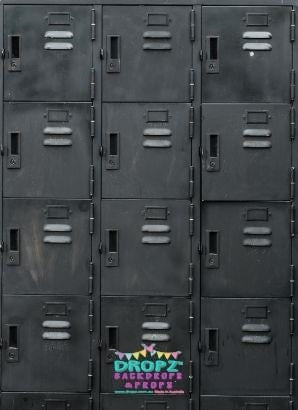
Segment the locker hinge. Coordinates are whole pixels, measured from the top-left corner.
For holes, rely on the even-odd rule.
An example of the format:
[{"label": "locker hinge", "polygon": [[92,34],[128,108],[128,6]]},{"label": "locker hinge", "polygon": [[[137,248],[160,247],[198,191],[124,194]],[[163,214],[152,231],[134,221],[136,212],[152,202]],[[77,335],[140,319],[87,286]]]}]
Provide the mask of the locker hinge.
[{"label": "locker hinge", "polygon": [[190,101],[193,101],[194,99],[194,88],[195,84],[194,79],[194,69],[190,69],[190,74],[189,91],[189,95]]},{"label": "locker hinge", "polygon": [[191,140],[194,136],[194,107],[192,106],[190,107],[189,116],[189,138],[191,138]]},{"label": "locker hinge", "polygon": [[194,272],[194,265],[193,263],[189,263],[189,268],[188,285],[188,292],[189,296],[192,296],[193,292],[193,288]]},{"label": "locker hinge", "polygon": [[292,238],[295,236],[295,205],[294,203],[291,204],[290,213],[290,234]]},{"label": "locker hinge", "polygon": [[292,103],[295,99],[295,94],[296,78],[296,74],[294,69],[291,70],[290,79],[290,97]]},{"label": "locker hinge", "polygon": [[90,208],[89,225],[89,233],[92,235],[94,232],[94,224],[95,220],[94,215],[94,204],[92,201],[90,204]]},{"label": "locker hinge", "polygon": [[290,41],[293,42],[295,41],[296,31],[296,21],[295,23],[296,18],[296,14],[295,10],[291,10],[291,16],[290,33]]},{"label": "locker hinge", "polygon": [[191,41],[194,41],[195,39],[195,11],[193,8],[190,13],[190,37]]},{"label": "locker hinge", "polygon": [[194,194],[194,166],[190,166],[189,169],[189,198],[192,199]]},{"label": "locker hinge", "polygon": [[292,140],[295,139],[296,129],[295,112],[295,108],[293,107],[291,107],[290,112],[290,136]]},{"label": "locker hinge", "polygon": [[189,361],[189,393],[192,393],[193,389],[193,361]]},{"label": "locker hinge", "polygon": [[189,303],[189,333],[192,333],[193,331],[194,314],[193,303],[191,300]]},{"label": "locker hinge", "polygon": [[91,40],[95,40],[96,38],[96,11],[97,10],[93,9],[91,11]]},{"label": "locker hinge", "polygon": [[294,309],[294,303],[291,303],[290,306],[290,335],[292,336],[294,335],[295,327]]},{"label": "locker hinge", "polygon": [[89,332],[93,332],[93,326],[94,310],[94,302],[91,298],[89,301],[89,312],[88,316],[89,322]]},{"label": "locker hinge", "polygon": [[291,167],[290,174],[290,199],[294,199],[295,195],[295,167]]},{"label": "locker hinge", "polygon": [[94,176],[94,165],[90,165],[90,169],[89,184],[89,191],[90,197],[93,197],[94,193],[94,181],[95,183]]},{"label": "locker hinge", "polygon": [[92,410],[93,408],[93,398],[91,397],[89,397],[89,410]]},{"label": "locker hinge", "polygon": [[290,384],[290,395],[293,395],[294,389],[293,391],[294,386],[295,376],[295,367],[294,363],[290,363],[290,376],[289,380]]},{"label": "locker hinge", "polygon": [[290,400],[289,403],[289,410],[294,410],[294,401]]},{"label": "locker hinge", "polygon": [[193,236],[194,232],[194,205],[192,202],[189,206],[189,235],[192,236]]},{"label": "locker hinge", "polygon": [[94,263],[91,261],[90,260],[89,267],[89,282],[88,289],[89,295],[91,295],[93,291],[94,275]]},{"label": "locker hinge", "polygon": [[95,136],[95,108],[92,104],[90,111],[90,134],[91,138],[94,138]]},{"label": "locker hinge", "polygon": [[91,359],[89,359],[88,366],[88,391],[91,391],[92,390],[93,378],[93,360]]},{"label": "locker hinge", "polygon": [[290,265],[290,297],[294,297],[294,291],[295,287],[294,289],[295,281],[295,267],[294,265]]},{"label": "locker hinge", "polygon": [[94,100],[95,96],[95,69],[93,68],[91,68],[91,74],[90,91],[90,96],[91,100]]},{"label": "locker hinge", "polygon": [[189,405],[188,406],[189,410],[193,410],[193,407],[194,401],[191,397],[189,400]]}]

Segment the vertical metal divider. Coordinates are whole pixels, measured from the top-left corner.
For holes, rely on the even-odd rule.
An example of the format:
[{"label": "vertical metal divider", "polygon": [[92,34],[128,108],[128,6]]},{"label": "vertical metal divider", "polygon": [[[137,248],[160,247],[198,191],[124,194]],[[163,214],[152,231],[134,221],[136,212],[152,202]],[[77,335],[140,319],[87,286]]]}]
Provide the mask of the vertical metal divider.
[{"label": "vertical metal divider", "polygon": [[[0,339],[2,345],[2,337],[3,339],[2,331],[3,325],[2,327],[3,317],[2,310],[3,302],[2,304],[3,294],[3,240],[3,156],[1,152],[1,214],[0,213],[1,222],[1,282],[0,287],[1,291],[0,296]],[[1,64],[1,69],[0,76],[1,108],[0,127],[2,132],[1,141],[1,151],[3,150],[4,137],[4,83],[3,79],[4,75],[4,59],[2,59]],[[4,35],[4,6],[2,3],[0,6],[0,23],[2,26],[0,32],[0,47],[3,51],[4,47],[4,43],[3,39]],[[0,407],[1,409],[2,397],[2,363],[3,357],[2,350],[1,348],[0,359],[0,375],[1,379],[0,386]]]},{"label": "vertical metal divider", "polygon": [[[293,235],[291,235],[291,251],[290,274],[290,306],[294,308],[294,319],[295,317],[295,291],[296,293],[295,284],[295,269],[293,253],[294,239]],[[289,400],[290,402],[290,409],[294,408],[295,385],[295,381],[291,381],[292,376],[291,372],[295,369],[292,368],[292,363],[294,363],[294,350],[295,334],[290,335],[290,367],[289,371],[290,382],[289,386],[290,390]],[[291,170],[294,170],[295,174],[295,167],[294,155],[293,151],[295,145],[292,134],[290,139],[291,147]],[[294,41],[291,41],[291,71],[295,69],[294,54]],[[295,189],[294,194],[291,201],[290,208],[295,207]],[[296,8],[292,7],[291,18],[290,24],[292,24],[292,20],[293,12]],[[291,101],[291,109],[295,108],[295,101]],[[292,317],[292,314],[290,314],[290,321]],[[292,31],[292,25],[291,27],[291,33]],[[295,175],[294,176],[294,182],[295,180]],[[294,134],[295,137],[295,131]],[[291,328],[290,331],[291,334]]]}]

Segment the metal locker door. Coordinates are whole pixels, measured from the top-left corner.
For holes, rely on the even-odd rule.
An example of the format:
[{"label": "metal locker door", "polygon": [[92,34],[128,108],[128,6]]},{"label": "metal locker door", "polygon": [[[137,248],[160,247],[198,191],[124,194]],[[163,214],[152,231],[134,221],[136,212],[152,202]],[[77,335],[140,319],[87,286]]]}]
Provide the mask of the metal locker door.
[{"label": "metal locker door", "polygon": [[103,39],[106,50],[105,57],[105,68],[103,68],[103,101],[185,102],[189,101],[189,79],[192,60],[192,45],[190,35],[190,7],[174,6],[103,6]]},{"label": "metal locker door", "polygon": [[43,393],[2,393],[2,408],[6,410],[65,410],[69,409],[74,410],[89,410],[89,399],[88,395],[65,393],[67,394],[59,393],[54,393],[49,394]]},{"label": "metal locker door", "polygon": [[22,296],[3,296],[3,324],[2,328],[4,341],[4,348],[2,352],[2,389],[6,391],[55,391],[88,392],[88,363],[90,355],[89,348],[89,330],[88,326],[89,304],[89,298],[82,296],[38,296],[34,295]]},{"label": "metal locker door", "polygon": [[189,400],[185,397],[179,396],[174,394],[155,397],[151,395],[148,398],[148,395],[140,395],[138,394],[131,397],[128,395],[101,394],[101,410],[118,410],[122,408],[133,410],[145,409],[148,410],[189,410]]},{"label": "metal locker door", "polygon": [[227,203],[204,203],[202,209],[202,240],[203,244],[202,261],[202,294],[206,296],[239,297],[290,297],[290,270],[291,258],[290,221],[290,204],[285,202],[275,203],[271,202]]},{"label": "metal locker door", "polygon": [[203,102],[288,102],[290,97],[289,77],[291,69],[290,16],[291,8],[274,6],[263,7],[239,6],[234,7],[226,6],[217,6],[215,7],[203,7],[202,16],[202,39],[204,55],[204,59],[202,68]]},{"label": "metal locker door", "polygon": [[203,143],[202,180],[203,200],[290,200],[290,193],[291,144],[289,132],[289,120],[290,106],[285,104],[281,105],[273,104],[262,105],[248,104],[203,104],[203,126],[202,135]]},{"label": "metal locker door", "polygon": [[201,394],[206,395],[254,395],[271,396],[288,395],[289,389],[290,348],[290,302],[286,299],[220,299],[202,298],[202,324],[201,333],[203,349],[201,365]]},{"label": "metal locker door", "polygon": [[189,215],[189,202],[182,200],[102,200],[102,237],[104,242],[101,261],[101,291],[103,295],[188,295],[188,279],[190,246]]},{"label": "metal locker door", "polygon": [[88,294],[88,282],[90,258],[91,254],[90,247],[89,218],[90,202],[86,200],[66,200],[14,199],[4,199],[4,238],[6,246],[4,259],[3,288],[4,293],[32,294],[36,293],[81,294]]},{"label": "metal locker door", "polygon": [[90,104],[22,103],[5,103],[5,119],[4,142],[6,157],[4,161],[4,196],[13,197],[39,197],[72,198],[89,198],[89,169],[91,161],[90,110]]},{"label": "metal locker door", "polygon": [[92,59],[91,26],[91,7],[67,5],[35,5],[31,6],[25,5],[6,5],[4,9],[4,32],[5,50],[4,70],[5,86],[4,90],[5,100],[55,101],[83,101],[90,100],[90,74]]},{"label": "metal locker door", "polygon": [[[103,341],[103,346],[101,356],[101,371],[104,376],[101,382],[101,392],[106,393],[129,394],[135,393],[140,394],[186,394],[188,389],[188,364],[190,357],[190,322],[189,318],[190,302],[185,298],[162,297],[103,297],[101,303],[101,329]],[[139,378],[135,375],[139,373]]]},{"label": "metal locker door", "polygon": [[287,409],[289,406],[289,397],[273,397],[263,396],[253,397],[249,396],[245,397],[223,397],[201,396],[201,410],[263,410],[276,410]]},{"label": "metal locker door", "polygon": [[189,166],[191,162],[191,140],[189,132],[190,104],[127,104],[119,103],[117,104],[103,104],[103,134],[104,160],[102,166],[102,197],[107,198],[189,198]]}]

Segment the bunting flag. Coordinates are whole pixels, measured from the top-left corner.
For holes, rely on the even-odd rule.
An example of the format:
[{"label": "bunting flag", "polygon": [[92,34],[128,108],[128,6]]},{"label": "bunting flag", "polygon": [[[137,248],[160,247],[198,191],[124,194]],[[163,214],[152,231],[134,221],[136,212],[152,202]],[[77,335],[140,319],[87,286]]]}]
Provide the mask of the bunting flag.
[{"label": "bunting flag", "polygon": [[155,344],[147,345],[142,343],[143,349],[135,352],[129,353],[125,353],[117,351],[115,353],[119,358],[121,361],[125,356],[129,361],[133,356],[137,361],[141,355],[144,359],[147,355],[148,352],[152,358],[156,354],[159,359],[164,356],[167,360],[172,356],[176,361],[178,357],[178,356],[183,353],[181,351],[169,352],[165,352],[157,351],[153,348],[155,348]]}]

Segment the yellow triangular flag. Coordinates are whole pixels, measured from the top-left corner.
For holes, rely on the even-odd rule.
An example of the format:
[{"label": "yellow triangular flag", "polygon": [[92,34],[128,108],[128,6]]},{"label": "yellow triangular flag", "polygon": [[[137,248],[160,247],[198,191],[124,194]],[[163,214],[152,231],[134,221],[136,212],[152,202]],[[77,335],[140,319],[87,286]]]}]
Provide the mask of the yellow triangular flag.
[{"label": "yellow triangular flag", "polygon": [[163,356],[163,352],[157,351],[157,355],[159,359],[160,358]]},{"label": "yellow triangular flag", "polygon": [[143,357],[146,357],[147,352],[146,351],[145,349],[139,352]]},{"label": "yellow triangular flag", "polygon": [[133,355],[133,357],[137,359],[138,360],[140,353],[141,352],[134,352]]},{"label": "yellow triangular flag", "polygon": [[165,356],[168,361],[169,357],[170,359],[171,353],[164,353]]}]

